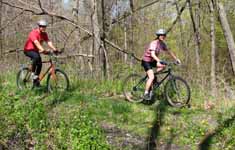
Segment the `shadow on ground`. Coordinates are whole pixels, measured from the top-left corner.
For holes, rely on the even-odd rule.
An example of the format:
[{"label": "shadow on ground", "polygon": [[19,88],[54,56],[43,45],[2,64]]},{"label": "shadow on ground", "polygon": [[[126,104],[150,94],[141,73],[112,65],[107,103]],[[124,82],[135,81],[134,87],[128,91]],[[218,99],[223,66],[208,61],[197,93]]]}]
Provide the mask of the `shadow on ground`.
[{"label": "shadow on ground", "polygon": [[[204,138],[203,138],[198,147],[199,150],[207,150],[211,149],[213,137],[214,139],[215,137],[220,135],[222,131],[226,128],[229,128],[235,121],[235,113],[233,116],[219,124],[219,125],[214,131],[208,132]],[[220,118],[222,118],[221,116]]]}]

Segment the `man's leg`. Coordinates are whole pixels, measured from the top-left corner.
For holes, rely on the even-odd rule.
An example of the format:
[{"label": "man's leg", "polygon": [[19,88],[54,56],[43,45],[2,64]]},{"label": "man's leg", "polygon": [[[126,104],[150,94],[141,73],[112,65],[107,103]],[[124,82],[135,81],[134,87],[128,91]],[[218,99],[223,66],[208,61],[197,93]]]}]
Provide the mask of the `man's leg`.
[{"label": "man's leg", "polygon": [[39,75],[41,71],[42,65],[41,58],[39,53],[34,51],[26,51],[28,52],[24,52],[26,53],[24,54],[32,59],[32,71],[34,74],[33,78],[34,80],[34,84],[35,86],[39,86],[40,84],[39,79]]}]

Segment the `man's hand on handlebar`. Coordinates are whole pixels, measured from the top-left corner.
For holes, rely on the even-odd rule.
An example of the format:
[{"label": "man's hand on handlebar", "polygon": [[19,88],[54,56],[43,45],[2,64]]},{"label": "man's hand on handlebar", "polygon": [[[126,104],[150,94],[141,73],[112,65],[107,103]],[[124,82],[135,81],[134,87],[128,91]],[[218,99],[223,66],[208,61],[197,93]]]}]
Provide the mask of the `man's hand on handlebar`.
[{"label": "man's hand on handlebar", "polygon": [[50,50],[45,50],[40,53],[42,53],[46,55],[50,54],[51,53]]},{"label": "man's hand on handlebar", "polygon": [[61,54],[63,52],[57,49],[53,51],[55,55]]}]

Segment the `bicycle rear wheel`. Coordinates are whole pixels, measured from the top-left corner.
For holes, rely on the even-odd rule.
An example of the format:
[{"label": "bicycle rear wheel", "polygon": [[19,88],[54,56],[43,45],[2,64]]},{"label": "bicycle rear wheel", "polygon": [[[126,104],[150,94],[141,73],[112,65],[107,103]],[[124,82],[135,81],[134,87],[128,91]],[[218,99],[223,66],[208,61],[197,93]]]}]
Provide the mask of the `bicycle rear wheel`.
[{"label": "bicycle rear wheel", "polygon": [[63,92],[67,90],[68,90],[69,86],[69,80],[66,74],[66,73],[59,69],[56,69],[55,72],[55,76],[51,74],[48,75],[47,82],[47,88],[50,93],[59,92]]},{"label": "bicycle rear wheel", "polygon": [[137,74],[132,74],[128,76],[124,81],[122,85],[122,87],[123,93],[125,97],[128,101],[138,103],[138,102],[142,102],[143,100],[143,95],[145,88],[145,79],[141,79],[142,76]]},{"label": "bicycle rear wheel", "polygon": [[174,77],[168,80],[165,86],[165,88],[164,92],[167,100],[170,105],[174,107],[182,107],[189,104],[190,98],[190,90],[189,86],[185,80],[180,77],[178,77],[174,76]]},{"label": "bicycle rear wheel", "polygon": [[17,74],[16,80],[17,86],[20,90],[27,89],[31,89],[33,86],[31,76],[31,70],[27,67],[23,67],[25,68],[21,68]]}]

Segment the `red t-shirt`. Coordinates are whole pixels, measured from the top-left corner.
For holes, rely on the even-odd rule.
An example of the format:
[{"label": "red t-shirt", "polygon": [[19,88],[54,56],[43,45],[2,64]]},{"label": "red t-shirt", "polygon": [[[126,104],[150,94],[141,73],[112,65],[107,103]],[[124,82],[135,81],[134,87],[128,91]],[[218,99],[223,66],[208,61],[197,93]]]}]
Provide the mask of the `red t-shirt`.
[{"label": "red t-shirt", "polygon": [[48,42],[49,40],[48,36],[46,32],[40,32],[39,29],[36,29],[32,30],[29,34],[26,42],[24,47],[24,51],[39,51],[35,44],[34,43],[35,40],[38,40],[42,45],[43,40],[44,41]]}]

